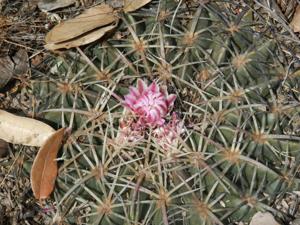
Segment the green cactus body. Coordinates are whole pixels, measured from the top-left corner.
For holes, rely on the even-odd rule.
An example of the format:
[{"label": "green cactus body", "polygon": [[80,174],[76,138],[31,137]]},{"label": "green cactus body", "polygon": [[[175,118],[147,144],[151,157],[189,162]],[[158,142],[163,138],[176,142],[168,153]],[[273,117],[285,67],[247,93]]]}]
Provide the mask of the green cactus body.
[{"label": "green cactus body", "polygon": [[[60,168],[54,195],[57,202],[57,213],[69,224],[120,224],[151,225],[185,224],[194,225],[233,224],[240,221],[248,221],[256,211],[264,210],[271,211],[278,216],[283,216],[271,204],[277,196],[299,187],[299,177],[293,175],[299,163],[299,138],[294,134],[288,134],[284,129],[291,125],[288,120],[299,113],[299,107],[285,108],[275,107],[278,101],[274,91],[282,73],[277,43],[258,31],[251,6],[225,2],[155,0],[135,12],[119,14],[120,22],[116,30],[105,39],[85,48],[84,53],[96,68],[90,65],[82,55],[71,51],[62,58],[57,58],[46,77],[37,76],[32,85],[32,91],[38,101],[35,111],[56,126],[70,126],[73,131],[62,152]],[[173,111],[180,112],[186,129],[179,139],[176,149],[164,150],[155,141],[150,131],[139,143],[117,143],[119,121],[124,115],[124,108],[120,101],[139,77],[147,81],[157,80],[162,85],[167,85],[169,92],[178,95]],[[234,7],[241,9],[240,13],[235,12]],[[293,82],[287,81],[287,85],[294,86]]]}]

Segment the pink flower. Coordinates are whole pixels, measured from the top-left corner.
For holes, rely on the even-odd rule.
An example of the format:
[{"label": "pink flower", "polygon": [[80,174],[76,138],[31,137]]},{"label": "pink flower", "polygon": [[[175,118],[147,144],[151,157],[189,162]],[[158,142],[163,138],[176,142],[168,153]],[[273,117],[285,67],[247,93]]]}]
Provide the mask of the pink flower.
[{"label": "pink flower", "polygon": [[175,112],[172,115],[172,119],[167,123],[162,126],[158,127],[154,129],[153,134],[155,142],[159,144],[162,148],[164,150],[168,150],[173,148],[177,148],[178,142],[178,137],[184,132],[183,123],[183,122],[179,120]]},{"label": "pink flower", "polygon": [[139,119],[138,123],[141,125],[153,126],[162,125],[165,121],[164,119],[169,112],[172,108],[176,97],[174,94],[168,95],[167,91],[159,87],[157,83],[153,82],[149,87],[143,80],[139,79],[137,82],[137,87],[129,87],[129,94],[126,95],[124,101],[124,106],[130,109]]},{"label": "pink flower", "polygon": [[142,140],[144,136],[144,132],[142,128],[137,125],[133,120],[129,119],[123,120],[125,119],[121,119],[120,122],[119,127],[119,131],[117,136],[116,141],[117,144],[126,145],[129,143],[136,143],[141,140]]}]

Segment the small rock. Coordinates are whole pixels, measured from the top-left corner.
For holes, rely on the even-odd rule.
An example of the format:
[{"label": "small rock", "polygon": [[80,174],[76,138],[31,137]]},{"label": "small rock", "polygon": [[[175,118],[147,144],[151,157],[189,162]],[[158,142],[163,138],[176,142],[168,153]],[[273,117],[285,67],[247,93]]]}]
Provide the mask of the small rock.
[{"label": "small rock", "polygon": [[250,225],[280,225],[274,218],[272,214],[268,212],[263,213],[261,212],[257,212],[253,217],[250,223]]}]

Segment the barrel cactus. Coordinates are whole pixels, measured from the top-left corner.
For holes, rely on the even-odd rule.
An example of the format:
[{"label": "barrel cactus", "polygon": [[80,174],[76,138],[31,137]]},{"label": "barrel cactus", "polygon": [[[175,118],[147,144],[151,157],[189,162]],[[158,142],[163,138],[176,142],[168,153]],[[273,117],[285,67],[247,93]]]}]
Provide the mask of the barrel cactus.
[{"label": "barrel cactus", "polygon": [[[287,215],[275,209],[273,204],[278,197],[299,187],[299,177],[297,173],[299,162],[299,141],[293,121],[299,114],[299,105],[288,99],[280,98],[283,87],[294,86],[293,77],[285,77],[287,69],[282,64],[282,53],[276,42],[270,38],[262,20],[254,12],[251,4],[216,1],[190,1],[159,0],[151,2],[137,11],[128,13],[118,12],[120,21],[117,28],[103,40],[76,51],[70,51],[54,58],[46,76],[41,76],[37,71],[30,87],[35,99],[35,112],[57,127],[72,127],[72,134],[66,143],[60,156],[60,169],[53,196],[55,200],[54,220],[69,224],[212,224],[233,224],[249,220],[256,211],[269,211],[282,220],[288,220]],[[129,93],[137,98],[145,91],[135,89],[136,85],[141,89],[153,82],[152,90],[160,98],[154,109],[138,103]],[[148,124],[146,128],[140,125],[136,130],[132,124],[137,122],[136,115],[141,116],[142,123]],[[168,95],[161,94],[160,88],[165,90]]]}]

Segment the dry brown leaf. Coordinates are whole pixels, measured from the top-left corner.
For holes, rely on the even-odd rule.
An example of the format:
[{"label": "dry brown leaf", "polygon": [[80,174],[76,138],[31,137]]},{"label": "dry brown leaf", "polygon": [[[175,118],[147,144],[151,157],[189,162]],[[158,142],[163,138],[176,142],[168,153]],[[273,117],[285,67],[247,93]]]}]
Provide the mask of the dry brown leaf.
[{"label": "dry brown leaf", "polygon": [[20,144],[30,146],[42,146],[43,144],[55,131],[52,127],[40,121],[33,119],[14,115],[3,110],[0,110],[0,138],[8,142],[15,144]]},{"label": "dry brown leaf", "polygon": [[38,6],[40,10],[45,11],[51,11],[60,8],[66,7],[71,5],[75,3],[77,1],[73,0],[41,0],[38,2]]},{"label": "dry brown leaf", "polygon": [[300,5],[298,5],[293,17],[293,18],[290,24],[291,27],[294,32],[300,32]]},{"label": "dry brown leaf", "polygon": [[124,6],[123,8],[124,12],[131,12],[136,10],[142,7],[152,1],[153,0],[124,0]]},{"label": "dry brown leaf", "polygon": [[110,31],[116,27],[116,24],[112,25],[106,26],[91,32],[79,37],[80,38],[73,39],[70,41],[63,42],[55,44],[56,43],[50,43],[45,45],[45,48],[49,50],[55,50],[63,48],[68,49],[73,47],[77,47],[79,46],[88,44],[97,40],[104,36],[106,33]]},{"label": "dry brown leaf", "polygon": [[112,23],[118,20],[117,16],[114,12],[113,8],[106,4],[102,4],[89,9],[88,9],[78,16],[72,19],[62,22],[54,27],[46,36],[45,40],[46,44],[50,44],[64,42],[77,37],[95,29]]},{"label": "dry brown leaf", "polygon": [[61,128],[61,129],[57,131],[49,137],[40,149],[32,165],[30,177],[31,181],[31,185],[35,198],[40,200],[45,199],[51,194],[54,188],[55,182],[57,175],[57,171],[58,171],[56,158],[64,137],[65,128]]},{"label": "dry brown leaf", "polygon": [[7,56],[5,57],[1,57],[0,60],[0,89],[4,87],[9,81],[13,76],[14,63],[13,62],[10,58],[11,57]]},{"label": "dry brown leaf", "polygon": [[28,59],[28,55],[26,50],[24,49],[19,49],[13,57],[13,60],[15,64],[14,69],[14,75],[19,76],[24,74],[27,73],[27,72],[29,68]]}]

